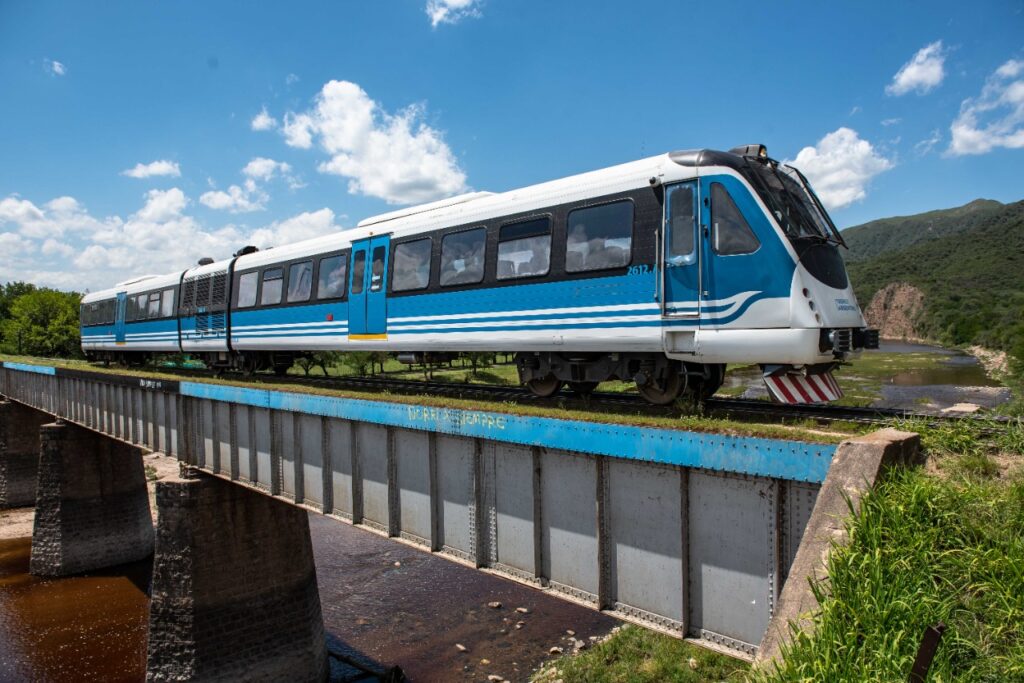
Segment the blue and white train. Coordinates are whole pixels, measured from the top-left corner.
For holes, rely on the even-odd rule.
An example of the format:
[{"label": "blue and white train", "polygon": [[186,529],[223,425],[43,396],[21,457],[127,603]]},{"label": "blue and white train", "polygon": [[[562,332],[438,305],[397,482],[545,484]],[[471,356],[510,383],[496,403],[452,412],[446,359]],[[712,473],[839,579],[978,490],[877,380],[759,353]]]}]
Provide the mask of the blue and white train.
[{"label": "blue and white train", "polygon": [[189,353],[219,367],[283,372],[301,355],[321,350],[394,352],[407,360],[471,351],[515,352],[520,379],[536,394],[549,397],[564,386],[584,394],[609,378],[633,381],[652,403],[669,403],[684,393],[709,396],[722,385],[726,363],[760,364],[772,396],[786,403],[825,402],[842,396],[831,370],[861,349],[877,347],[877,331],[867,329],[838,250],[844,240],[801,173],[768,157],[764,146],[750,145],[729,151],[679,151],[504,193],[477,192],[366,219],[352,230],[265,250],[246,247],[231,258],[163,276],[143,277],[82,298],[82,346],[89,359],[136,362],[161,353]]}]

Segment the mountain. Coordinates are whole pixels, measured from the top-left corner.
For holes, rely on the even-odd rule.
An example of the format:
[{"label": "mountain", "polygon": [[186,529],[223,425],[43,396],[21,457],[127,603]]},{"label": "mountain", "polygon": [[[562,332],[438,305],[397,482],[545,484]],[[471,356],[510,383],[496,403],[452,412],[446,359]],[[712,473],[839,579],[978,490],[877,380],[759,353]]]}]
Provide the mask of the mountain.
[{"label": "mountain", "polygon": [[935,210],[921,214],[880,219],[843,230],[842,235],[850,248],[844,255],[847,263],[867,261],[879,255],[907,248],[915,244],[967,231],[986,218],[999,212],[1005,206],[996,200],[978,199],[963,206],[950,209]]},{"label": "mountain", "polygon": [[963,207],[877,221],[843,231],[851,247],[847,261],[851,282],[871,324],[901,331],[903,335],[932,339],[955,345],[980,344],[987,347],[1008,350],[1024,360],[1024,201],[1004,205],[990,200],[978,200]]}]

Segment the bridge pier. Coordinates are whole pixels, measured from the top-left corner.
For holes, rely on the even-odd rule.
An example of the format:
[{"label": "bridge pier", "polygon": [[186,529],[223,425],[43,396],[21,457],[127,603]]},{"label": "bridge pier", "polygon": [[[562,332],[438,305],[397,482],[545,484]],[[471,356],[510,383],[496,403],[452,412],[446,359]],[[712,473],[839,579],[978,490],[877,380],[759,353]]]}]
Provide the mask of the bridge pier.
[{"label": "bridge pier", "polygon": [[150,611],[147,681],[203,680],[208,681],[260,680],[325,681],[328,673],[327,653],[307,513],[285,502],[206,475],[190,478],[157,482],[158,525]]},{"label": "bridge pier", "polygon": [[0,508],[27,507],[35,504],[37,484],[37,475],[40,452],[40,426],[52,420],[49,415],[0,398]]},{"label": "bridge pier", "polygon": [[74,425],[59,422],[41,426],[38,483],[30,565],[30,573],[39,576],[64,576],[141,560],[153,553],[154,534],[140,449]]}]

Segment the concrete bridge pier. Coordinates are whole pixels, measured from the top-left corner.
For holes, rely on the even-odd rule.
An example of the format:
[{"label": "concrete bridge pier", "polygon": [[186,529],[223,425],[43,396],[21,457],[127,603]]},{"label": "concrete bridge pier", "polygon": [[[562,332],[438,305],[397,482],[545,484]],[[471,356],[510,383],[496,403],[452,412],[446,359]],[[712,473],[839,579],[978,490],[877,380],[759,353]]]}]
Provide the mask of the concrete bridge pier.
[{"label": "concrete bridge pier", "polygon": [[59,422],[41,426],[37,495],[30,564],[30,573],[39,576],[64,576],[141,560],[153,553],[154,535],[148,495],[140,449],[80,427]]},{"label": "concrete bridge pier", "polygon": [[46,414],[7,400],[0,398],[0,508],[27,507],[35,504],[37,484],[37,474],[40,451],[40,428],[42,424],[52,421],[52,417]]},{"label": "concrete bridge pier", "polygon": [[157,482],[158,525],[150,611],[147,681],[202,680],[206,681],[275,680],[322,682],[328,677],[328,659],[307,512],[284,502],[211,476],[194,473],[183,479]]}]

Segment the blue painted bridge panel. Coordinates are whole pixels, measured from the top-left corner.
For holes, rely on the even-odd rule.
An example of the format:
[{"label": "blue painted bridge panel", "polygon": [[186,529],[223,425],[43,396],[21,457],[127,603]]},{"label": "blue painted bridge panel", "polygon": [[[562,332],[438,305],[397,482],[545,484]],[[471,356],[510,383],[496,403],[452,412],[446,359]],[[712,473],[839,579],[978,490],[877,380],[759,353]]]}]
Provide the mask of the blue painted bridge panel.
[{"label": "blue painted bridge panel", "polygon": [[12,370],[47,375],[55,375],[56,371],[55,367],[26,364],[14,362],[5,362],[2,363],[4,368]]}]

